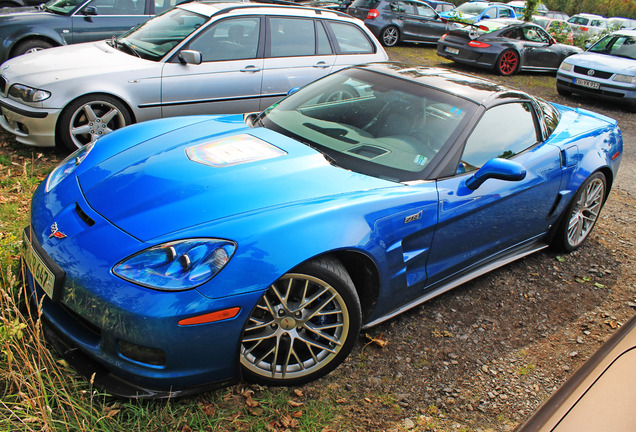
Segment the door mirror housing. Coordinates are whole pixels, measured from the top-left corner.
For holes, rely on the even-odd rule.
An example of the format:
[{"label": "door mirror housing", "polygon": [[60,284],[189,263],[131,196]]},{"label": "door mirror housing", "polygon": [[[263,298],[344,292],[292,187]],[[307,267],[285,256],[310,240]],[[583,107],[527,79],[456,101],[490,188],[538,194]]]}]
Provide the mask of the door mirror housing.
[{"label": "door mirror housing", "polygon": [[497,158],[493,158],[487,162],[472,176],[466,180],[466,187],[471,190],[475,190],[487,180],[492,178],[501,180],[512,181],[518,181],[523,180],[526,176],[526,170],[521,164],[507,159]]},{"label": "door mirror housing", "polygon": [[94,6],[88,6],[84,8],[82,12],[84,16],[97,16],[98,14],[97,8]]},{"label": "door mirror housing", "polygon": [[183,64],[189,64],[198,65],[202,63],[202,56],[201,52],[192,50],[183,50],[179,52],[178,59]]}]

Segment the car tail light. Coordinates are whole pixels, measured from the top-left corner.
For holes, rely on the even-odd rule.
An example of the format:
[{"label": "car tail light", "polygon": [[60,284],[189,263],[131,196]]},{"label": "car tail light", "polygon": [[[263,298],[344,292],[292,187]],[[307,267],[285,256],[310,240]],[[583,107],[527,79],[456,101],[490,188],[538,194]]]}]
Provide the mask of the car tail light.
[{"label": "car tail light", "polygon": [[469,42],[468,41],[468,45],[472,47],[479,48],[486,48],[491,47],[491,45],[483,42],[475,41],[474,40]]},{"label": "car tail light", "polygon": [[374,19],[378,17],[380,15],[378,10],[376,9],[370,9],[368,12],[366,19]]},{"label": "car tail light", "polygon": [[588,31],[589,29],[590,28],[584,27],[580,27],[581,31]]},{"label": "car tail light", "polygon": [[489,31],[489,28],[485,26],[481,25],[479,25],[478,28],[483,31]]}]

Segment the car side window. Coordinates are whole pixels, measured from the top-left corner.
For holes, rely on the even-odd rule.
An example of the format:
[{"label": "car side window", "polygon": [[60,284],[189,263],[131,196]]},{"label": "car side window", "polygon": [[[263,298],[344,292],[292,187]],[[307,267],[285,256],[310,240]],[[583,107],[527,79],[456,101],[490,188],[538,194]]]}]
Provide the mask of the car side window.
[{"label": "car side window", "polygon": [[530,26],[523,29],[523,33],[526,40],[536,42],[548,42],[550,39],[548,35],[541,29],[537,27]]},{"label": "car side window", "polygon": [[207,62],[213,61],[232,60],[255,58],[257,54],[260,29],[260,18],[256,17],[227,19],[219,22],[207,29],[205,33],[200,36],[190,44],[189,49],[201,52],[202,56],[202,61]]},{"label": "car side window", "polygon": [[127,15],[144,15],[145,0],[94,0],[85,7],[94,7],[97,11],[97,15],[101,16],[108,15],[120,16]]},{"label": "car side window", "polygon": [[499,17],[502,18],[510,18],[511,16],[510,10],[503,8],[501,9],[499,9]]},{"label": "car side window", "polygon": [[497,18],[497,10],[495,7],[491,7],[491,8],[486,9],[483,16],[484,20],[486,17],[491,18]]},{"label": "car side window", "polygon": [[436,14],[434,10],[432,8],[425,5],[416,4],[417,15],[428,18],[435,18]]},{"label": "car side window", "polygon": [[158,14],[175,6],[177,2],[177,0],[155,0],[155,13]]},{"label": "car side window", "polygon": [[356,26],[348,23],[332,21],[329,21],[328,24],[335,37],[338,48],[338,52],[341,54],[370,54],[375,52],[374,46],[363,30]]},{"label": "car side window", "polygon": [[271,57],[280,57],[303,56],[315,55],[316,49],[316,32],[313,24],[313,20],[294,18],[276,18],[272,17],[270,20],[270,29]]},{"label": "car side window", "polygon": [[534,113],[531,103],[527,102],[515,102],[496,106],[486,111],[479,121],[466,142],[457,173],[462,173],[478,169],[492,158],[511,158],[533,146],[538,142],[538,137]]},{"label": "car side window", "polygon": [[316,23],[317,41],[318,45],[317,46],[317,55],[326,55],[333,54],[333,50],[330,44],[328,36],[322,22],[318,21]]}]

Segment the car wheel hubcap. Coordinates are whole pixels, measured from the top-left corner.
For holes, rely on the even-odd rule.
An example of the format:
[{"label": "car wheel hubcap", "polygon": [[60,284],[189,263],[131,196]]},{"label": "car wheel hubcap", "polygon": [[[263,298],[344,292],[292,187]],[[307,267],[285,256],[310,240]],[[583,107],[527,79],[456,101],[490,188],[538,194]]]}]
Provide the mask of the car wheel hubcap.
[{"label": "car wheel hubcap", "polygon": [[397,31],[394,29],[386,29],[384,33],[384,41],[386,45],[392,45],[396,43],[397,39]]},{"label": "car wheel hubcap", "polygon": [[110,103],[101,101],[95,101],[83,105],[76,110],[71,117],[70,128],[70,135],[74,144],[79,148],[112,131],[120,128],[126,125],[126,120],[120,110],[114,105]]},{"label": "car wheel hubcap", "polygon": [[503,55],[501,61],[501,69],[504,74],[508,74],[513,73],[517,65],[517,58],[516,54],[512,52],[508,52]]},{"label": "car wheel hubcap", "polygon": [[594,179],[584,190],[574,208],[568,226],[567,236],[570,246],[577,246],[585,239],[592,229],[600,211],[604,194],[604,184],[602,180],[598,179]]},{"label": "car wheel hubcap", "polygon": [[349,332],[349,320],[346,304],[338,292],[326,282],[312,276],[300,274],[288,274],[274,283],[260,300],[250,316],[242,337],[241,356],[240,361],[244,367],[256,374],[273,379],[289,379],[302,377],[315,372],[332,361],[341,349]]}]

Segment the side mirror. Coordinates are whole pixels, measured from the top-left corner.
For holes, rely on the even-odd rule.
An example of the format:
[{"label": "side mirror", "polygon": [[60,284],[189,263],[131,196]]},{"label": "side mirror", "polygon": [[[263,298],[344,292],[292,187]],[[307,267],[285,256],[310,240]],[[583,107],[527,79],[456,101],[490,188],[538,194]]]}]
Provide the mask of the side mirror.
[{"label": "side mirror", "polygon": [[98,14],[97,8],[94,6],[88,6],[84,8],[82,12],[84,16],[97,16]]},{"label": "side mirror", "polygon": [[507,159],[493,158],[487,162],[472,176],[466,181],[466,187],[471,190],[475,190],[487,180],[492,178],[501,180],[512,181],[520,181],[526,177],[526,170],[521,164]]},{"label": "side mirror", "polygon": [[201,52],[192,50],[183,50],[179,52],[178,59],[183,64],[189,64],[198,65],[202,63],[202,56]]},{"label": "side mirror", "polygon": [[489,16],[491,15],[485,14],[482,19],[488,19],[492,18]]},{"label": "side mirror", "polygon": [[296,92],[301,88],[299,87],[295,87],[291,89],[287,92],[287,96],[288,96]]}]

